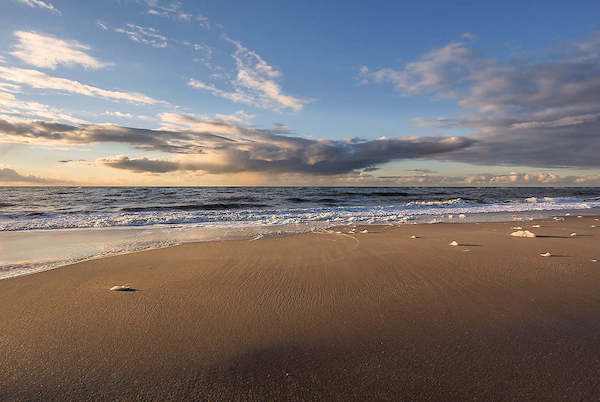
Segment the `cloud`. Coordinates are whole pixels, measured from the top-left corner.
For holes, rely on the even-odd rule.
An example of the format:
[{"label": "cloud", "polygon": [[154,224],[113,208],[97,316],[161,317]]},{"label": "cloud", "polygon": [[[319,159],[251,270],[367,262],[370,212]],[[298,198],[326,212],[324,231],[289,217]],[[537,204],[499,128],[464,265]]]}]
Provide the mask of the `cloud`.
[{"label": "cloud", "polygon": [[428,169],[409,169],[408,171],[425,174],[429,174],[436,173],[438,172]]},{"label": "cloud", "polygon": [[5,119],[14,121],[28,119],[42,119],[56,121],[64,121],[75,124],[86,124],[86,121],[69,115],[60,110],[38,102],[18,100],[14,95],[7,93],[0,92],[0,117]]},{"label": "cloud", "polygon": [[99,20],[96,20],[96,25],[101,29],[104,31],[107,31],[109,28],[105,25],[103,21]]},{"label": "cloud", "polygon": [[42,8],[57,14],[62,15],[61,11],[56,8],[52,3],[43,1],[41,0],[14,0],[20,3],[26,5],[32,8]]},{"label": "cloud", "polygon": [[194,79],[188,80],[188,85],[200,89],[206,90],[216,96],[236,102],[243,103],[257,107],[277,110],[288,109],[299,111],[311,100],[299,98],[284,94],[277,81],[282,74],[271,66],[257,53],[245,47],[239,42],[223,36],[224,39],[234,45],[236,49],[232,56],[236,64],[237,76],[231,83],[233,87],[232,91],[220,89],[213,85]]},{"label": "cloud", "polygon": [[90,47],[75,41],[66,41],[47,35],[40,34],[35,32],[17,31],[13,33],[17,38],[19,43],[14,46],[16,50],[10,53],[12,55],[31,65],[38,67],[54,69],[59,65],[72,65],[79,64],[86,68],[97,69],[112,65],[111,63],[104,63],[84,52],[91,49]]},{"label": "cloud", "polygon": [[58,184],[60,181],[40,177],[32,175],[23,175],[12,169],[0,166],[0,183],[5,183],[12,184],[16,183],[39,184]]},{"label": "cloud", "polygon": [[427,52],[417,61],[408,63],[400,70],[386,68],[370,72],[369,67],[363,66],[360,71],[360,76],[365,84],[370,81],[378,83],[391,83],[400,93],[410,95],[435,92],[453,87],[461,82],[468,72],[467,67],[472,60],[472,51],[460,42],[452,42],[444,47]]},{"label": "cloud", "polygon": [[134,172],[153,173],[164,173],[179,170],[178,164],[177,163],[165,160],[154,160],[146,158],[131,159],[128,157],[123,155],[110,158],[101,158],[97,160],[97,162],[109,167],[126,170]]},{"label": "cloud", "polygon": [[114,100],[126,101],[138,103],[153,104],[159,103],[160,101],[139,93],[115,91],[107,90],[92,86],[83,84],[79,82],[63,78],[54,77],[37,70],[0,66],[0,79],[14,83],[27,85],[39,89],[48,89],[66,92],[95,97],[99,97]]},{"label": "cloud", "polygon": [[[178,1],[162,2],[158,0],[139,0],[137,1],[149,7],[147,11],[149,14],[162,17],[168,17],[188,22],[192,20],[193,15],[185,12],[181,9],[181,3]],[[195,19],[199,22],[202,27],[206,29],[210,29],[210,24],[207,18],[201,15],[197,15]]]},{"label": "cloud", "polygon": [[102,161],[108,166],[137,172],[196,171],[215,174],[249,172],[259,172],[271,174],[294,173],[313,175],[335,175],[372,167],[394,160],[429,157],[441,153],[445,153],[471,146],[472,140],[459,137],[418,137],[384,138],[369,141],[358,139],[345,141],[318,139],[308,139],[291,135],[280,129],[268,130],[245,127],[227,121],[187,115],[166,114],[161,116],[166,124],[174,124],[181,129],[152,130],[109,125],[85,125],[79,126],[38,121],[28,122],[11,122],[0,119],[0,133],[13,141],[64,144],[120,143],[129,144],[141,150],[161,152],[171,154],[172,158],[167,160],[118,158]]},{"label": "cloud", "polygon": [[115,32],[127,35],[132,41],[158,48],[166,48],[168,44],[168,38],[160,33],[157,29],[150,27],[146,27],[139,25],[128,23],[125,28],[118,28],[114,29]]},{"label": "cloud", "polygon": [[199,52],[203,55],[202,56],[196,60],[208,63],[212,60],[213,53],[213,49],[209,46],[205,44],[201,43],[192,43],[188,41],[184,41],[183,44],[187,46],[192,48],[194,51]]},{"label": "cloud", "polygon": [[459,115],[445,118],[417,118],[414,123],[439,129],[462,129],[472,131],[473,146],[444,156],[445,158],[471,163],[488,165],[527,166],[549,168],[565,167],[600,168],[600,33],[594,38],[588,41],[568,44],[560,53],[555,51],[550,55],[505,61],[489,59],[467,48],[464,43],[454,42],[430,52],[399,70],[385,69],[374,71],[364,68],[359,76],[368,82],[391,83],[402,95],[431,94],[456,100],[462,111]]}]

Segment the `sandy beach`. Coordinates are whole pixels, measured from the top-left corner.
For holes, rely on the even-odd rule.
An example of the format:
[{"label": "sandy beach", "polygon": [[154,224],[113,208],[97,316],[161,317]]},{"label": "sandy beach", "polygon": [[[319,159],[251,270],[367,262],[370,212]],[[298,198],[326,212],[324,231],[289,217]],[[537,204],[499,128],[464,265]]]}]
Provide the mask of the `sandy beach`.
[{"label": "sandy beach", "polygon": [[[0,400],[541,400],[593,400],[600,394],[600,261],[600,222],[594,217],[568,217],[563,221],[552,220],[502,223],[368,226],[334,228],[330,231],[248,241],[203,242],[94,260],[31,275],[0,281]],[[510,237],[516,225],[539,235],[535,238]],[[127,283],[137,291],[115,293],[108,288]]]}]

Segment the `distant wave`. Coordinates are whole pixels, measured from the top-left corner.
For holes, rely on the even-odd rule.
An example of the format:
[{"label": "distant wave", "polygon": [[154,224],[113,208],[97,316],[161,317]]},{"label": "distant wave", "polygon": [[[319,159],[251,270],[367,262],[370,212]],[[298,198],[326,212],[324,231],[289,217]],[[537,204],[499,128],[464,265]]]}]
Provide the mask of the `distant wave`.
[{"label": "distant wave", "polygon": [[133,207],[120,208],[122,212],[127,212],[161,211],[176,210],[186,211],[203,210],[220,210],[250,208],[260,208],[267,207],[270,205],[264,204],[236,203],[215,203],[211,204],[198,204],[184,205],[162,206]]}]

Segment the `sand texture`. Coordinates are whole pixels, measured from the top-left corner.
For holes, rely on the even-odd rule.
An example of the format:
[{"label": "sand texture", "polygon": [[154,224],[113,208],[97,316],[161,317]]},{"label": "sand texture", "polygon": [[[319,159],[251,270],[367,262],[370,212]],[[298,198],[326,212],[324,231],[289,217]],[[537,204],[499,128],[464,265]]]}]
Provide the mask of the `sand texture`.
[{"label": "sand texture", "polygon": [[[250,241],[206,242],[94,260],[33,275],[0,281],[0,400],[340,400],[592,400],[600,398],[600,261],[600,226],[592,217],[516,223],[537,235],[534,239],[509,236],[515,223],[414,225],[358,227],[352,235],[348,227],[334,228],[331,233],[315,233]],[[111,287],[126,284],[137,291],[109,291]],[[553,257],[539,256],[548,251]]]}]

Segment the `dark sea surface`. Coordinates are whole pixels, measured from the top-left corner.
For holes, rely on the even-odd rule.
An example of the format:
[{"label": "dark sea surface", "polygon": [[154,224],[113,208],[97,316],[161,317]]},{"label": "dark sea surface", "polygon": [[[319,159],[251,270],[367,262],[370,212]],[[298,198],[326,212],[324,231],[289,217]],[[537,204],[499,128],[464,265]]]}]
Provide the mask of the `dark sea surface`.
[{"label": "dark sea surface", "polygon": [[376,188],[354,187],[0,187],[0,279],[47,269],[88,258],[193,241],[258,237],[324,229],[329,226],[345,224],[388,224],[513,220],[541,218],[576,210],[581,214],[600,214],[600,188],[498,188],[416,187]]}]

